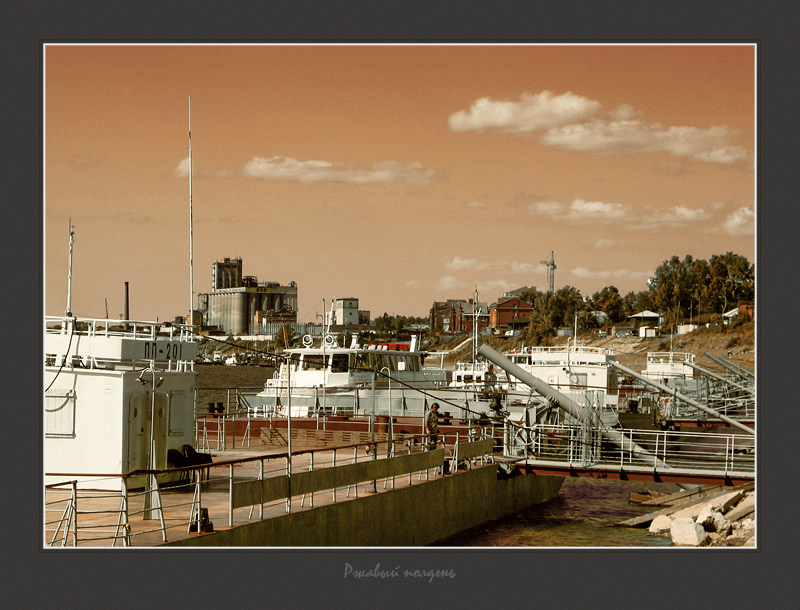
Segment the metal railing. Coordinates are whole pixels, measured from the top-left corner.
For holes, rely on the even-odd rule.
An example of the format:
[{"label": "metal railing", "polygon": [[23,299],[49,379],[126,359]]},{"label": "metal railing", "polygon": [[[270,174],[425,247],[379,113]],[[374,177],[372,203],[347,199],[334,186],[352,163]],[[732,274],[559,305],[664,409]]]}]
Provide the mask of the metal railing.
[{"label": "metal railing", "polygon": [[[461,466],[491,461],[492,441],[486,431],[474,428],[461,435],[440,435],[437,448],[430,450],[427,434],[385,441],[223,459],[208,464],[156,470],[139,470],[119,475],[82,475],[119,481],[119,490],[103,491],[87,488],[93,483],[71,479],[45,487],[44,545],[50,547],[105,546],[151,546],[213,530],[213,521],[232,527],[258,519],[273,518],[318,503],[334,503],[356,497],[361,493],[395,488],[398,483],[410,486],[429,480],[432,474],[444,474],[450,465],[454,473]],[[490,439],[478,448],[473,441]],[[451,456],[445,456],[445,447],[450,447]],[[459,458],[459,447],[465,457]]]},{"label": "metal railing", "polygon": [[605,441],[599,430],[583,426],[551,425],[537,425],[526,427],[507,424],[504,429],[504,456],[532,463],[560,463],[568,466],[648,469],[652,471],[676,470],[689,473],[693,472],[714,473],[724,476],[732,474],[755,474],[755,453],[752,435],[638,430],[625,430],[632,442],[621,446]]}]

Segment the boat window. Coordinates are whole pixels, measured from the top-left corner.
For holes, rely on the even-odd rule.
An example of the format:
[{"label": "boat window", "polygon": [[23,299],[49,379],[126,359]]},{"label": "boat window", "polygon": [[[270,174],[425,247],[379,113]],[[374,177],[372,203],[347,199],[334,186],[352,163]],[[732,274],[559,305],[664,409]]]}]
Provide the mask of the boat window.
[{"label": "boat window", "polygon": [[365,353],[356,353],[354,360],[354,368],[360,371],[365,371],[371,368],[369,360],[369,355]]},{"label": "boat window", "polygon": [[331,371],[335,373],[346,372],[348,371],[348,354],[334,354],[332,357]]},{"label": "boat window", "polygon": [[390,372],[397,370],[396,359],[388,354],[378,353],[372,353],[369,355],[370,359],[370,368],[379,371],[384,368],[388,368]]},{"label": "boat window", "polygon": [[317,355],[305,354],[303,357],[303,370],[323,370],[323,355]]}]

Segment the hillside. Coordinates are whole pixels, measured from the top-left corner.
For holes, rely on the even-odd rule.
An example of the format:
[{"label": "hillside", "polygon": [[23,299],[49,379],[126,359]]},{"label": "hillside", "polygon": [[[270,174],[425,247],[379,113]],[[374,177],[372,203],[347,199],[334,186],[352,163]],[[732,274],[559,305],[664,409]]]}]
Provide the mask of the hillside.
[{"label": "hillside", "polygon": [[[722,367],[706,356],[705,353],[725,358],[750,371],[755,370],[755,337],[754,322],[728,327],[702,328],[682,336],[676,336],[670,341],[670,336],[655,338],[621,337],[597,338],[590,334],[579,335],[578,340],[587,345],[615,349],[619,363],[638,371],[646,367],[646,353],[658,351],[685,351],[695,353],[697,357],[696,364],[718,372]],[[525,345],[519,338],[501,339],[483,335],[478,343],[488,343],[495,349],[502,352],[520,348]],[[465,340],[466,336],[441,339],[435,342],[425,341],[424,348],[433,351],[446,351],[454,348]],[[469,343],[447,356],[446,362],[451,363],[457,360],[466,360],[470,358],[471,344]],[[566,345],[567,337],[558,337],[552,341],[552,345]]]}]

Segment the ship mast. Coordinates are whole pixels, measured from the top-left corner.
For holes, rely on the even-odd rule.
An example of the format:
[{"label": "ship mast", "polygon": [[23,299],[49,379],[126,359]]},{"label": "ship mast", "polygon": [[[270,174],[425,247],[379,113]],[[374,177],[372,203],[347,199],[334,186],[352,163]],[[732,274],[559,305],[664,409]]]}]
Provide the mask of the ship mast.
[{"label": "ship mast", "polygon": [[192,155],[191,132],[191,96],[189,96],[188,119],[188,137],[189,151],[188,164],[189,186],[189,282],[190,300],[187,321],[187,325],[191,328],[193,320],[193,307],[194,301],[193,278],[193,218],[192,195]]},{"label": "ship mast", "polygon": [[72,271],[73,249],[75,228],[71,224],[71,217],[69,220],[69,245],[68,268],[68,278],[67,295],[66,316],[68,317],[72,317],[71,299],[72,285]]}]

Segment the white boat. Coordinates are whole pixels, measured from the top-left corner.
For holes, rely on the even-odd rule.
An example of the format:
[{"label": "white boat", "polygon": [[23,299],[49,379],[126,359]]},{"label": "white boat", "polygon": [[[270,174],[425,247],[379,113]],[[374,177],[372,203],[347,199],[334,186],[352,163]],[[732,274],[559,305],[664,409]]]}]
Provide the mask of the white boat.
[{"label": "white boat", "polygon": [[647,352],[646,369],[641,371],[642,375],[661,383],[665,384],[688,394],[695,394],[701,387],[700,380],[694,378],[694,369],[688,363],[695,363],[696,355],[690,352],[667,351],[669,352]]},{"label": "white boat", "polygon": [[[193,369],[198,346],[184,328],[152,322],[100,319],[81,319],[66,317],[46,317],[44,333],[45,364],[44,371],[44,467],[46,484],[74,480],[84,487],[95,489],[119,489],[122,474],[139,469],[166,469],[168,450],[180,450],[184,444],[195,445],[196,374]],[[144,476],[128,480],[129,487],[144,483]]]},{"label": "white boat", "polygon": [[[569,397],[580,406],[594,409],[606,424],[613,425],[618,422],[617,414],[619,398],[616,369],[610,364],[616,360],[615,350],[574,343],[566,346],[539,346],[523,348],[502,354],[518,366]],[[513,378],[505,381],[505,387],[509,393],[527,391],[527,386]]]},{"label": "white boat", "polygon": [[[321,414],[336,415],[374,415],[402,417],[422,417],[433,402],[440,402],[440,415],[460,420],[479,419],[491,412],[496,404],[484,385],[449,383],[450,376],[458,379],[459,371],[448,372],[444,367],[444,354],[438,354],[441,361],[430,367],[425,359],[431,355],[418,349],[414,337],[409,350],[391,349],[372,346],[362,346],[354,342],[348,347],[340,347],[329,334],[322,345],[312,346],[310,336],[305,341],[305,347],[285,350],[285,359],[261,392],[244,397],[254,416],[309,417]],[[516,410],[525,408],[526,402],[513,405]]]}]

